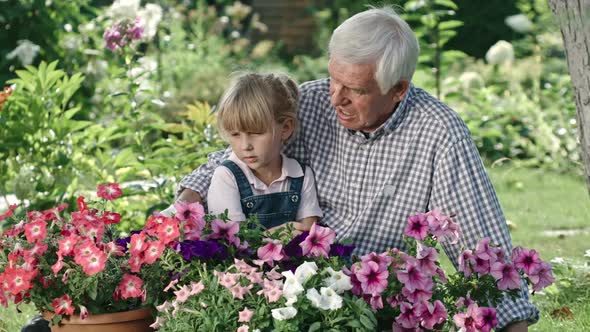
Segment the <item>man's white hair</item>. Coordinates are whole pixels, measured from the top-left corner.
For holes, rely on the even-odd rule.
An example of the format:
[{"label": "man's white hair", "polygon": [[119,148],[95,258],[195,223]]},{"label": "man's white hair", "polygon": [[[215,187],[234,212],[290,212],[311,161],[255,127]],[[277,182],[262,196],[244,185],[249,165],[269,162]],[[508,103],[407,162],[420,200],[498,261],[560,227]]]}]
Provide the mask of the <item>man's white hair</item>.
[{"label": "man's white hair", "polygon": [[375,64],[375,78],[383,95],[385,94],[402,79],[410,81],[415,71],[419,53],[419,45],[415,35],[409,26],[395,11],[392,7],[387,6],[380,8],[373,8],[359,13],[349,18],[334,30],[329,45],[329,56],[339,61],[354,64]]}]

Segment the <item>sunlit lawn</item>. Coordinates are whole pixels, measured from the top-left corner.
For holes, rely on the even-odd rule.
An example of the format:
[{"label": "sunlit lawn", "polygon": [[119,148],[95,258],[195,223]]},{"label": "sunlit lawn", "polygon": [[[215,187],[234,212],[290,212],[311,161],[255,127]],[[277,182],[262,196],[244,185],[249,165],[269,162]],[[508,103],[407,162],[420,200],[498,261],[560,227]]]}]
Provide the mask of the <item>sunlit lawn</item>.
[{"label": "sunlit lawn", "polygon": [[[512,232],[513,244],[538,249],[543,259],[548,260],[558,257],[574,258],[582,262],[586,250],[590,249],[590,199],[583,178],[535,170],[506,166],[488,169],[508,220],[514,225]],[[540,293],[532,298],[542,309],[540,322],[531,327],[530,331],[590,331],[590,298],[584,297],[576,299],[566,298],[560,303],[548,300]],[[9,331],[19,331],[21,326],[34,312],[32,306],[22,306],[23,314],[17,314],[14,307],[0,310],[0,332]],[[574,320],[551,319],[550,312],[566,306],[572,311]],[[549,231],[562,231],[563,235]]]}]

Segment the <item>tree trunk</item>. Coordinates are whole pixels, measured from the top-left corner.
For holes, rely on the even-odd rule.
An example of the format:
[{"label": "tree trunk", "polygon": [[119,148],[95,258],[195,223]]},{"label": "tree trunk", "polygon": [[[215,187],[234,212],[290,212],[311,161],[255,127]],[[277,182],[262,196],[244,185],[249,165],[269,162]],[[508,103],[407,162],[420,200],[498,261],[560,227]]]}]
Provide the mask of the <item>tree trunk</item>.
[{"label": "tree trunk", "polygon": [[559,23],[564,43],[567,61],[576,99],[577,115],[581,153],[585,168],[586,181],[590,193],[590,0],[549,0],[549,4]]}]

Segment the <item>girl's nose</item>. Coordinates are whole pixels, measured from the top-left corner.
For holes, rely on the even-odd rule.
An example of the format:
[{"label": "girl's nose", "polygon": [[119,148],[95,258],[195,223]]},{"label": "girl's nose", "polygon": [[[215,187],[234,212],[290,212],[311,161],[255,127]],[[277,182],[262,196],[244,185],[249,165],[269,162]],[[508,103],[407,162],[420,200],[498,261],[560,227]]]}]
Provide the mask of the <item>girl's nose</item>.
[{"label": "girl's nose", "polygon": [[241,144],[243,149],[247,151],[249,151],[253,149],[253,147],[249,139],[245,138],[243,138]]}]

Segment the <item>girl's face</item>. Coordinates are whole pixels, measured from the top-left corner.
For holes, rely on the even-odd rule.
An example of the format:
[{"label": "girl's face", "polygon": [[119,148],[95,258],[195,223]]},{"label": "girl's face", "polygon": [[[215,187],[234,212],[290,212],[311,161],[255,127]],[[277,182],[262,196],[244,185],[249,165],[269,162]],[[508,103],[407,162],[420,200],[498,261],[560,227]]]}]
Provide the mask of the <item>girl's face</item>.
[{"label": "girl's face", "polygon": [[280,171],[281,167],[281,159],[280,154],[283,144],[292,134],[294,129],[294,125],[292,120],[288,119],[281,124],[275,123],[264,132],[260,133],[237,131],[228,131],[228,141],[233,151],[241,161],[243,161],[253,172],[257,176],[262,173],[275,172]]}]

